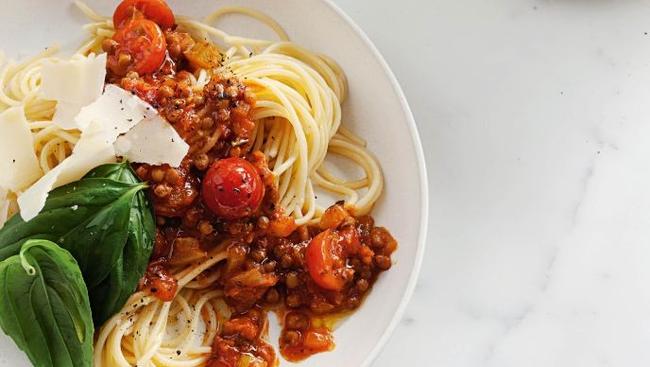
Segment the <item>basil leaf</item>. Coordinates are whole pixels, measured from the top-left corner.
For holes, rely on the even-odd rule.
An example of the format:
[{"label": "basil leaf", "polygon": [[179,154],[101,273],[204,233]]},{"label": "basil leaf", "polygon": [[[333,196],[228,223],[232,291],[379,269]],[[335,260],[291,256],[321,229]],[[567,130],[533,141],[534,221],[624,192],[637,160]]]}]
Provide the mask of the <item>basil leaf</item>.
[{"label": "basil leaf", "polygon": [[93,288],[107,278],[118,259],[122,254],[129,235],[128,231],[132,208],[136,194],[146,188],[144,184],[125,183],[103,178],[91,178],[78,181],[56,189],[50,192],[44,208],[38,216],[25,223],[19,215],[14,216],[0,231],[0,260],[15,254],[22,243],[31,238],[47,239],[57,243],[71,253],[78,262],[88,288]]},{"label": "basil leaf", "polygon": [[[127,300],[136,289],[139,281],[145,272],[153,249],[155,227],[153,216],[149,210],[133,210],[131,212],[128,238],[122,255],[115,264],[108,278],[90,291],[91,300],[93,307],[93,316],[97,325],[101,324],[120,310]],[[136,202],[141,201],[137,206],[149,208],[148,201],[136,198]]]},{"label": "basil leaf", "polygon": [[28,356],[34,366],[43,367],[92,367],[93,326],[87,290],[79,267],[69,252],[47,240],[29,240],[23,245],[19,254],[0,262],[0,326]]},{"label": "basil leaf", "polygon": [[[100,325],[120,310],[137,287],[138,282],[145,272],[152,252],[156,229],[154,220],[153,211],[144,191],[139,191],[135,196],[129,220],[127,241],[122,254],[114,265],[107,279],[90,290],[90,296],[93,314],[96,325]],[[139,179],[132,170],[127,162],[119,164],[107,164],[94,169],[85,176],[92,178],[108,178],[126,183],[140,183]]]},{"label": "basil leaf", "polygon": [[105,178],[112,179],[116,181],[127,183],[139,183],[141,182],[135,174],[127,161],[122,163],[117,163],[105,164],[97,167],[92,170],[85,175],[84,178]]},{"label": "basil leaf", "polygon": [[0,232],[0,260],[16,254],[24,242],[33,238],[45,239],[55,242],[72,253],[81,269],[88,288],[95,324],[99,325],[118,312],[135,290],[140,279],[146,270],[153,248],[155,233],[155,224],[152,208],[146,196],[145,188],[127,163],[102,165],[92,170],[81,180],[52,191],[49,195],[44,208],[39,215],[28,222],[24,222],[19,216],[14,216]]}]

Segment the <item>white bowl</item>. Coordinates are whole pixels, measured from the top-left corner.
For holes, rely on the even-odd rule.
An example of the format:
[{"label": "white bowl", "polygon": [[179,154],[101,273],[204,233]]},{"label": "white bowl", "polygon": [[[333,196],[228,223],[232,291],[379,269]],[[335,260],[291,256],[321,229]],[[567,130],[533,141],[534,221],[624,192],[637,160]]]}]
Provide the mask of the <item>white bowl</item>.
[{"label": "white bowl", "polygon": [[[329,55],[339,62],[349,78],[350,94],[344,106],[344,124],[366,139],[369,147],[381,161],[387,185],[384,194],[374,212],[377,223],[389,228],[401,245],[394,256],[395,265],[390,271],[382,275],[362,307],[335,331],[336,348],[333,352],[320,354],[301,362],[300,366],[320,367],[331,366],[347,367],[368,366],[376,356],[399,320],[414,288],[424,251],[428,210],[427,182],[423,153],[413,118],[403,94],[394,76],[376,49],[358,26],[329,0],[287,0],[279,1],[257,0],[195,0],[191,1],[169,0],[170,5],[176,13],[201,18],[220,6],[237,4],[257,8],[271,15],[283,25],[293,40],[307,47]],[[20,2],[0,0],[3,30],[0,34],[0,45],[8,55],[15,58],[30,55],[56,43],[71,51],[86,35],[80,26],[87,21],[70,1],[34,0]],[[0,366],[29,366],[29,362],[7,337],[0,335]],[[263,27],[241,18],[225,19],[223,27],[239,34],[253,35],[263,31]],[[104,14],[111,14],[118,1],[92,0],[87,3]],[[292,365],[283,361],[281,366]]]}]

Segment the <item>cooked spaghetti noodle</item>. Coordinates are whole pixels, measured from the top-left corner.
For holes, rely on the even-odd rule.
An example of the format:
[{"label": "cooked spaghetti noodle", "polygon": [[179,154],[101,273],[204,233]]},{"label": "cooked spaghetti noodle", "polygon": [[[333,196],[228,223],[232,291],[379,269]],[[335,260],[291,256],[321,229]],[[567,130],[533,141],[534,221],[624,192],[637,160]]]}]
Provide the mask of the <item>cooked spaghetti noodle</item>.
[{"label": "cooked spaghetti noodle", "polygon": [[128,300],[122,311],[104,324],[99,333],[95,346],[94,366],[203,366],[208,358],[213,341],[219,330],[219,325],[230,317],[230,312],[223,302],[222,291],[209,288],[218,277],[219,273],[201,280],[196,280],[199,276],[218,263],[226,259],[225,243],[215,249],[204,262],[178,270],[174,275],[178,282],[179,291],[171,302],[163,302],[154,296],[142,291],[135,294]]}]

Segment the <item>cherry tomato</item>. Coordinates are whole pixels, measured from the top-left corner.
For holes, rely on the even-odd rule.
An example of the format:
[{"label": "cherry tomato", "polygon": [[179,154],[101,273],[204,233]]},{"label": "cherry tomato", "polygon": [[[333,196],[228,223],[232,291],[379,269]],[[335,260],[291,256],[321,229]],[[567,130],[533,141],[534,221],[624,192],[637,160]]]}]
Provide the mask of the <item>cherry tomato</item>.
[{"label": "cherry tomato", "polygon": [[114,27],[118,29],[125,23],[136,18],[143,17],[157,23],[161,28],[166,29],[171,28],[175,23],[173,12],[171,10],[164,0],[124,0],[119,4],[114,13],[113,18]]},{"label": "cherry tomato", "polygon": [[166,52],[166,41],[161,29],[157,24],[149,20],[143,19],[134,19],[125,24],[117,30],[112,39],[118,43],[115,49],[109,56],[108,61],[108,66],[112,72],[118,75],[124,75],[130,71],[135,71],[141,74],[152,73],[158,69],[164,61]]},{"label": "cherry tomato", "polygon": [[259,209],[265,191],[261,177],[254,166],[243,158],[229,158],[217,161],[211,167],[204,178],[202,186],[202,194],[204,202],[210,210],[220,217],[231,220],[249,216]]},{"label": "cherry tomato", "polygon": [[351,270],[347,268],[343,245],[341,238],[337,232],[329,229],[320,233],[311,240],[306,250],[306,263],[310,276],[317,285],[327,290],[338,291],[342,290],[350,276]]}]

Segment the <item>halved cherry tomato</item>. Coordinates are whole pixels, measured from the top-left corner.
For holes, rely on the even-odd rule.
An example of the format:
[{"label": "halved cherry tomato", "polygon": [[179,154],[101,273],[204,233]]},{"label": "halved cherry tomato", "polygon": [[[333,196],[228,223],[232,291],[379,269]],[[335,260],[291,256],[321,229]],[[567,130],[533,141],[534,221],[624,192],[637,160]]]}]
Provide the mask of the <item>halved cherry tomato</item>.
[{"label": "halved cherry tomato", "polygon": [[227,158],[215,162],[208,171],[203,181],[202,188],[202,194],[204,202],[210,210],[220,217],[231,220],[249,216],[259,209],[265,191],[261,177],[254,166],[243,158]]},{"label": "halved cherry tomato", "polygon": [[340,235],[335,231],[329,229],[320,233],[311,240],[306,250],[306,263],[310,276],[317,285],[327,290],[338,291],[342,290],[347,282],[351,277],[351,269],[347,269],[346,262],[345,253]]},{"label": "halved cherry tomato", "polygon": [[124,0],[119,4],[114,13],[113,18],[114,28],[119,28],[128,21],[141,17],[151,20],[159,25],[161,28],[166,29],[171,28],[175,23],[173,12],[171,10],[164,0]]},{"label": "halved cherry tomato", "polygon": [[115,75],[125,75],[130,71],[135,71],[141,74],[152,73],[158,69],[165,59],[166,47],[166,42],[162,31],[158,25],[150,20],[142,19],[135,19],[125,24],[119,28],[113,37],[117,44],[113,52],[109,55],[108,62],[108,66]]}]

